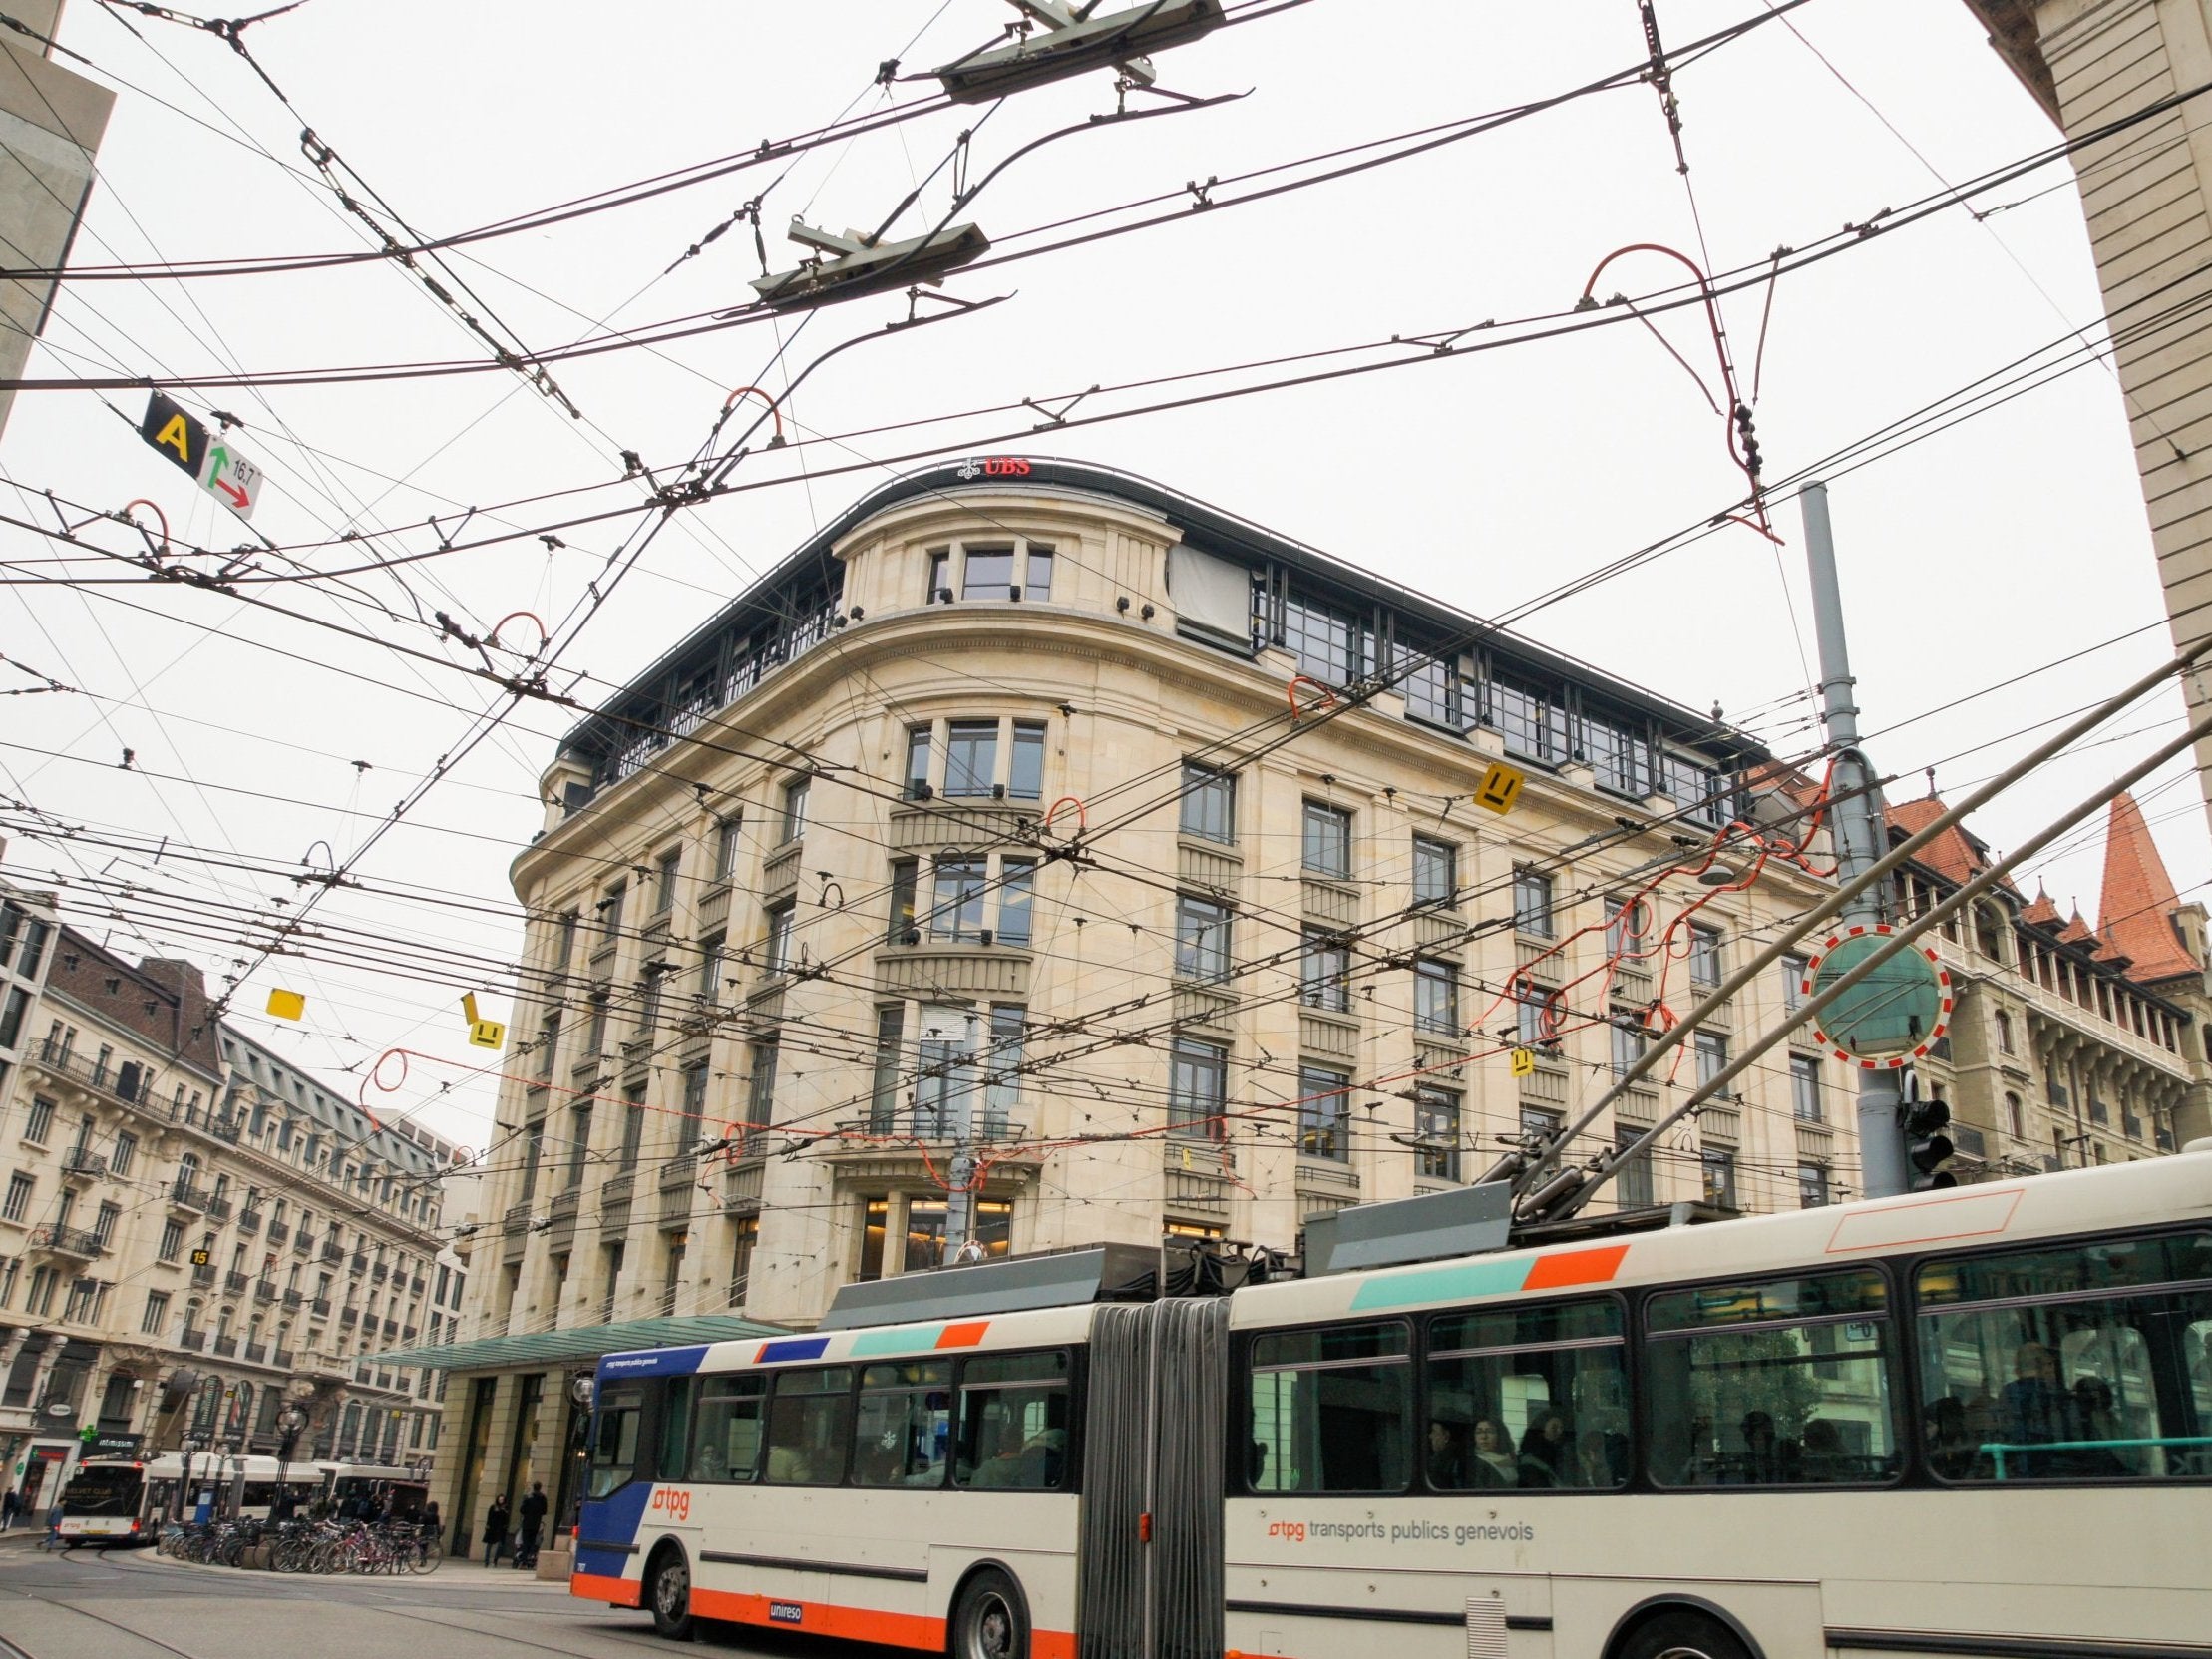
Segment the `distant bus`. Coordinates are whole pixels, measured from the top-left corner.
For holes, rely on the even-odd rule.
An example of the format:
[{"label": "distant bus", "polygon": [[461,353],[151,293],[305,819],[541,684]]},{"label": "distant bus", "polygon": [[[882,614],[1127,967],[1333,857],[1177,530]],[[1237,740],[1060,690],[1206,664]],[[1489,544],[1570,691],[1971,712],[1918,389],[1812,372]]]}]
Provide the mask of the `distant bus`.
[{"label": "distant bus", "polygon": [[65,1543],[136,1544],[156,1542],[165,1520],[193,1518],[203,1497],[212,1516],[229,1519],[268,1519],[279,1489],[289,1489],[302,1512],[324,1490],[325,1476],[320,1466],[303,1461],[280,1465],[275,1457],[194,1452],[187,1463],[182,1453],[170,1452],[151,1457],[87,1459],[69,1485],[61,1533]]},{"label": "distant bus", "polygon": [[1555,1228],[1533,1247],[1442,1259],[1409,1233],[1394,1265],[1252,1286],[1227,1296],[1021,1309],[999,1265],[924,1273],[871,1291],[882,1320],[795,1337],[610,1356],[602,1360],[571,1593],[648,1611],[664,1636],[713,1618],[996,1659],[1125,1653],[1523,1659],[1800,1659],[1867,1654],[2023,1659],[2212,1654],[2212,1141],[2170,1157],[1757,1218],[1630,1229],[1591,1223]]},{"label": "distant bus", "polygon": [[145,1512],[147,1464],[137,1459],[87,1459],[80,1463],[64,1494],[65,1513],[59,1532],[68,1548],[83,1543],[132,1546],[153,1543],[159,1535],[159,1523],[150,1526]]},{"label": "distant bus", "polygon": [[334,1510],[348,1500],[364,1495],[389,1495],[391,1518],[404,1520],[418,1517],[427,1501],[428,1483],[407,1466],[321,1461],[312,1466],[320,1473],[320,1493],[329,1500]]}]

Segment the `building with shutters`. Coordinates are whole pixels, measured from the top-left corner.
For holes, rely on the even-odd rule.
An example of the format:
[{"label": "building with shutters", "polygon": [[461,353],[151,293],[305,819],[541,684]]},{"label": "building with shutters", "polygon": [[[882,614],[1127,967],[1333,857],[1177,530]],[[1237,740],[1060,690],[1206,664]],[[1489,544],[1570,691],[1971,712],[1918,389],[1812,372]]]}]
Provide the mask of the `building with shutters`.
[{"label": "building with shutters", "polygon": [[[273,1452],[285,1403],[300,1404],[309,1420],[295,1455],[417,1462],[434,1455],[440,1406],[434,1374],[373,1360],[378,1351],[448,1338],[464,1292],[443,1219],[443,1183],[456,1149],[413,1125],[378,1125],[336,1092],[217,1018],[196,965],[172,959],[131,962],[63,924],[46,947],[44,977],[0,1110],[0,1444],[10,1438],[8,1475],[52,1496],[89,1429],[107,1450],[194,1447]],[[40,922],[19,925],[18,966]]]},{"label": "building with shutters", "polygon": [[[1779,860],[1739,890],[1672,876],[1625,921],[1619,901],[1675,864],[1695,866],[1769,757],[1742,733],[1181,493],[1103,467],[1009,456],[926,469],[862,499],[571,733],[545,775],[546,823],[512,872],[530,922],[513,1074],[503,1087],[472,1261],[472,1322],[457,1360],[483,1473],[457,1500],[516,1488],[515,1437],[560,1441],[541,1420],[600,1351],[715,1335],[724,1321],[808,1326],[841,1284],[982,1255],[1195,1233],[1293,1250],[1311,1213],[1471,1181],[1508,1143],[1593,1101],[1666,1009],[1682,1010],[1827,882]],[[1782,1055],[1632,1169],[1621,1189],[1637,1206],[1690,1197],[1753,1210],[1818,1202],[1846,1187],[1856,1159],[1839,1070],[1803,1049],[1809,1098]],[[1787,1018],[1780,970],[1743,992],[1664,1080],[1633,1092],[1577,1145],[1587,1153],[1654,1120],[1744,1034]],[[1526,778],[1503,815],[1476,802],[1498,761]]]}]

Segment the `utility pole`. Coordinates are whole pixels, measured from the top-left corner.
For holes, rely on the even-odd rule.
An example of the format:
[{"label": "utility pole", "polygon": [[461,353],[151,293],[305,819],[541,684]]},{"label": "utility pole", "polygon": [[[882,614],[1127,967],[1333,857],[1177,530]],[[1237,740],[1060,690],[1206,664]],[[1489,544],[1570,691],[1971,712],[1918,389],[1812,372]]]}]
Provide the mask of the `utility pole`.
[{"label": "utility pole", "polygon": [[[1844,621],[1824,483],[1812,482],[1800,492],[1826,732],[1834,753],[1832,833],[1838,855],[1838,878],[1847,884],[1879,860],[1883,851],[1882,813],[1875,772],[1860,749],[1854,679],[1849,666]],[[1900,1075],[1888,1067],[1858,1069],[1857,1127],[1860,1147],[1862,1193],[1868,1197],[1892,1196],[1908,1191],[1908,1158],[1901,1114],[1903,1102]],[[1842,911],[1844,926],[1882,922],[1881,888],[1873,887],[1855,897]]]}]

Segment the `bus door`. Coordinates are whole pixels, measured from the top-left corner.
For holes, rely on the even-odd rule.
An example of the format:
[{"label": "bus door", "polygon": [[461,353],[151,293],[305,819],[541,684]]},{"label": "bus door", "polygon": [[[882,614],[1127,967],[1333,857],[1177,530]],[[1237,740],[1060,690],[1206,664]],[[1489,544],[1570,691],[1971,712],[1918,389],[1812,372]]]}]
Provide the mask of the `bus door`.
[{"label": "bus door", "polygon": [[1223,1518],[1229,1304],[1226,1297],[1098,1307],[1091,1333],[1081,1494],[1078,1650],[1115,1652],[1125,1633],[1151,1627],[1161,1653],[1220,1653],[1225,1645]]}]

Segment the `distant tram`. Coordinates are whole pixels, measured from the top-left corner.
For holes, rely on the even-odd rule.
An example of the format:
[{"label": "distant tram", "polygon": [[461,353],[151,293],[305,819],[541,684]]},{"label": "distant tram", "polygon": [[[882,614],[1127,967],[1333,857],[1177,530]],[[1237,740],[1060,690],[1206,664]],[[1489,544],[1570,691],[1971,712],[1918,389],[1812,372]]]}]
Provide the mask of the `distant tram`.
[{"label": "distant tram", "polygon": [[[649,1612],[660,1634],[683,1638],[700,1618],[785,1628],[986,1659],[1384,1653],[1399,1659],[1799,1659],[1859,1653],[2012,1659],[2212,1654],[2212,1142],[2158,1160],[1703,1225],[1569,1223],[1538,1246],[1439,1259],[1430,1234],[1383,1241],[1384,1266],[1247,1286],[1227,1295],[1124,1301],[1131,1275],[1112,1247],[849,1286],[817,1334],[610,1356],[601,1362],[571,1593]],[[1153,1284],[1165,1258],[1135,1251]]]}]

